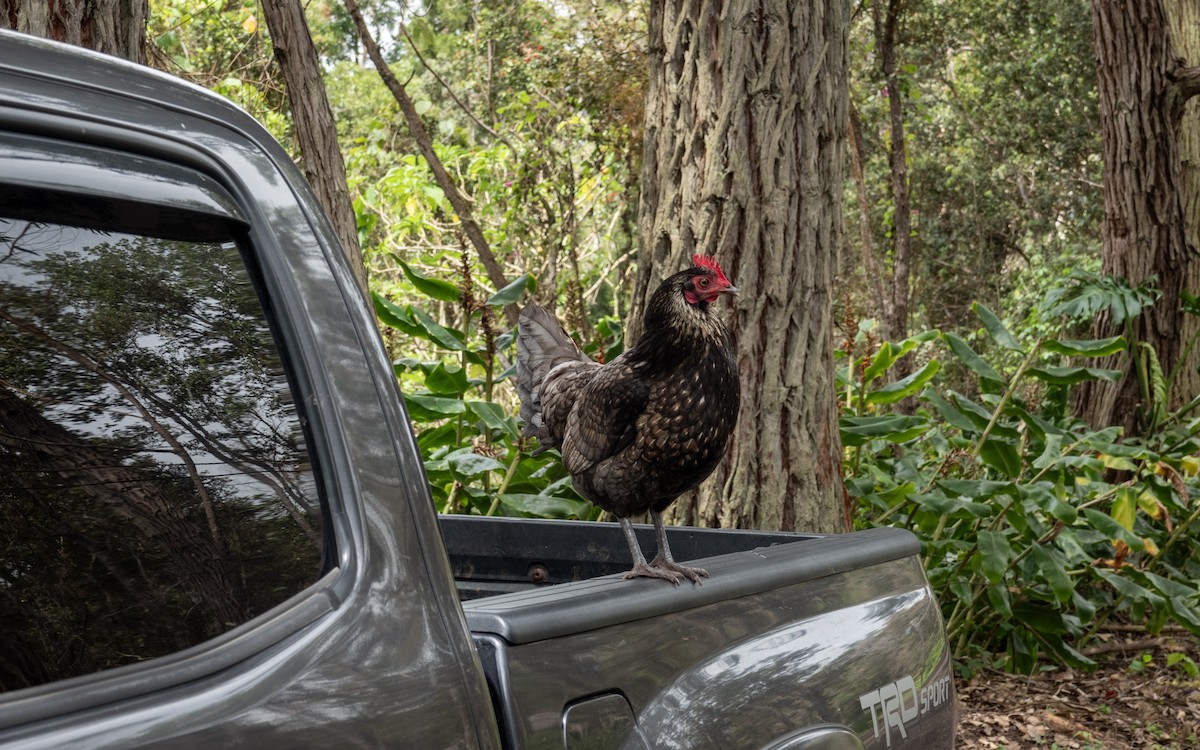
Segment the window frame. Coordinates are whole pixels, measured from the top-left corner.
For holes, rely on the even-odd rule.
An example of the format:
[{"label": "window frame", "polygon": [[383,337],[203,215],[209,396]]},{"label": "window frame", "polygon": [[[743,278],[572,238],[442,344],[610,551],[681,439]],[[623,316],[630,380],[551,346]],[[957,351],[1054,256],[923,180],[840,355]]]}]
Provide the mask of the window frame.
[{"label": "window frame", "polygon": [[[81,128],[79,120],[48,112],[6,109],[0,99],[0,137],[37,138],[44,143],[106,152],[115,162],[151,159],[167,164],[170,173],[198,175],[206,190],[219,196],[209,206],[177,205],[170,209],[185,217],[191,212],[200,221],[227,220],[279,351],[302,425],[322,514],[323,542],[321,571],[316,581],[275,606],[224,633],[180,651],[148,660],[0,694],[0,732],[18,727],[164,691],[230,670],[291,640],[333,614],[355,586],[363,562],[357,548],[363,533],[339,500],[344,494],[336,485],[337,468],[346,463],[319,412],[328,389],[317,368],[309,366],[302,352],[313,351],[312,334],[288,314],[295,292],[285,274],[263,259],[280,251],[279,242],[243,184],[215,153],[198,146],[147,132],[96,122]],[[9,177],[8,184],[22,185],[17,177]],[[240,139],[240,133],[230,129],[229,138]],[[238,145],[254,147],[252,139]],[[70,185],[60,192],[71,194]]]}]

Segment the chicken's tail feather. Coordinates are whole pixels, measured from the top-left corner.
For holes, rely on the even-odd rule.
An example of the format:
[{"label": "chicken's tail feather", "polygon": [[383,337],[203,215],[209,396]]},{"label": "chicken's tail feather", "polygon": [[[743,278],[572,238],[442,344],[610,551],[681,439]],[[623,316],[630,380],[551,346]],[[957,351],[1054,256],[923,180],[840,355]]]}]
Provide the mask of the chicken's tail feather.
[{"label": "chicken's tail feather", "polygon": [[590,359],[582,353],[553,314],[544,308],[534,305],[528,305],[520,312],[517,342],[517,389],[521,404],[520,415],[525,422],[524,435],[537,437],[547,448],[549,435],[543,423],[541,396],[541,385],[551,371],[560,365],[573,362],[591,363]]}]

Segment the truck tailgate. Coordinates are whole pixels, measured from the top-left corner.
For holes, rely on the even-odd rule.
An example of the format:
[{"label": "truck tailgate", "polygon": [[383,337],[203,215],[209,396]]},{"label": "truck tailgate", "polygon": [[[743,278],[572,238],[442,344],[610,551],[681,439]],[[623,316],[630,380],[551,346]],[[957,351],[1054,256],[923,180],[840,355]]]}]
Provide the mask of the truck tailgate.
[{"label": "truck tailgate", "polygon": [[482,657],[506,741],[514,748],[628,747],[677,748],[684,750],[801,747],[805,729],[829,724],[858,737],[865,747],[948,748],[953,736],[954,711],[950,663],[941,617],[918,560],[918,540],[903,530],[879,529],[846,535],[805,537],[795,542],[728,553],[699,561],[711,573],[701,586],[671,586],[657,580],[624,580],[618,575],[465,601],[464,611]]}]

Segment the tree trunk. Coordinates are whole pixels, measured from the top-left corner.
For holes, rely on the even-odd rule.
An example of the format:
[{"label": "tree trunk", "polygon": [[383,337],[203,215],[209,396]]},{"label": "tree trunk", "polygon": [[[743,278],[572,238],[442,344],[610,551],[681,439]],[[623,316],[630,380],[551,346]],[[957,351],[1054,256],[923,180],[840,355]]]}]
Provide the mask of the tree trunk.
[{"label": "tree trunk", "polygon": [[[885,83],[889,112],[889,188],[893,211],[891,259],[892,269],[889,301],[884,304],[884,336],[886,340],[899,341],[907,336],[910,284],[911,238],[911,203],[908,183],[906,141],[903,110],[903,97],[896,59],[899,18],[904,3],[890,0],[885,4],[879,1],[872,4],[876,46],[879,53],[880,71]],[[912,356],[901,358],[891,373],[897,379],[904,377],[911,371]]]},{"label": "tree trunk", "polygon": [[[1183,353],[1181,298],[1185,280],[1196,274],[1194,233],[1189,244],[1184,197],[1184,175],[1180,151],[1181,119],[1187,99],[1197,93],[1195,70],[1182,67],[1173,50],[1163,0],[1131,0],[1121,3],[1092,0],[1104,162],[1105,215],[1102,252],[1103,272],[1139,285],[1155,276],[1163,297],[1134,322],[1134,339],[1152,346],[1165,373],[1174,371]],[[1136,375],[1128,366],[1120,383],[1086,383],[1077,396],[1081,415],[1092,425],[1123,425],[1127,434],[1135,434],[1145,427],[1138,418],[1145,410]],[[1121,334],[1105,319],[1097,321],[1097,332],[1102,335]],[[1188,398],[1174,388],[1174,399]]]},{"label": "tree trunk", "polygon": [[636,338],[647,299],[662,278],[690,264],[692,252],[716,256],[741,291],[731,321],[742,380],[742,408],[729,455],[700,490],[678,499],[667,514],[672,521],[704,526],[835,531],[844,529],[833,359],[832,285],[841,238],[843,143],[847,118],[847,7],[837,0],[791,3],[781,0],[720,2],[671,0],[650,5],[650,70],[639,224],[639,266],[630,318],[630,338]]},{"label": "tree trunk", "polygon": [[334,118],[321,75],[319,57],[308,28],[303,8],[298,0],[263,0],[262,6],[271,38],[275,58],[283,72],[306,177],[331,221],[365,300],[369,300],[368,278],[358,239],[357,224],[348,190],[344,163],[338,142]]},{"label": "tree trunk", "polygon": [[148,13],[148,0],[0,0],[0,22],[10,29],[91,49],[144,64],[146,40],[145,30]]},{"label": "tree trunk", "polygon": [[[1200,248],[1200,97],[1193,94],[1200,85],[1200,3],[1191,0],[1166,3],[1171,51],[1190,68],[1176,70],[1176,84],[1180,90],[1182,112],[1179,125],[1180,189],[1182,199],[1182,222],[1187,246],[1193,250]],[[1196,343],[1181,361],[1178,374],[1172,383],[1170,398],[1172,408],[1176,408],[1200,396],[1200,343]],[[1186,315],[1182,318],[1181,337],[1185,346],[1200,337],[1200,316]],[[1188,265],[1184,288],[1193,295],[1200,296],[1200,263],[1193,255]],[[1188,97],[1189,85],[1185,79],[1190,74],[1192,95]]]}]

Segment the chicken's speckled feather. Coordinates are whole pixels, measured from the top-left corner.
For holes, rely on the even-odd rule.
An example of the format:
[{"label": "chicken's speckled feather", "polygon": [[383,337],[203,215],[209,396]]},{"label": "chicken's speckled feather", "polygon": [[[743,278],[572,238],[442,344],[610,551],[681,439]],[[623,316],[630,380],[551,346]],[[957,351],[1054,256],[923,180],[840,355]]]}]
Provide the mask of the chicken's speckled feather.
[{"label": "chicken's speckled feather", "polygon": [[718,286],[713,269],[695,266],[666,279],[651,298],[639,343],[607,365],[600,366],[581,353],[552,315],[541,307],[528,306],[521,312],[518,342],[518,385],[527,434],[536,436],[543,445],[559,449],[578,493],[621,519],[650,510],[659,511],[707,477],[721,460],[738,415],[739,387],[731,337],[712,304],[721,291],[735,291],[722,274]]}]

